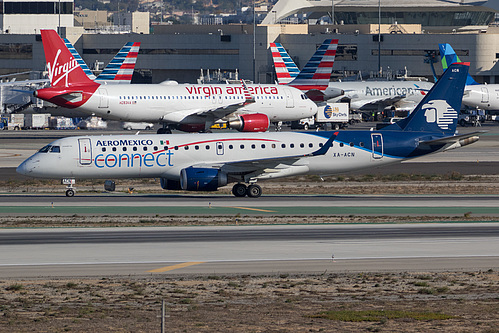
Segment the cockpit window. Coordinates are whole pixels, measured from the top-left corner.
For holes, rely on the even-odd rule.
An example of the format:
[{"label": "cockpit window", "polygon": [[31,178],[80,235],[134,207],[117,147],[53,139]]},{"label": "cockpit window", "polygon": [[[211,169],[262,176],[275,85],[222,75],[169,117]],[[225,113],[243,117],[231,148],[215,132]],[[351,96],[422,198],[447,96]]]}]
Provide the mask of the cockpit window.
[{"label": "cockpit window", "polygon": [[60,146],[56,146],[49,145],[45,146],[38,151],[41,153],[45,153],[49,152],[54,153],[60,153]]},{"label": "cockpit window", "polygon": [[51,146],[52,145],[49,145],[45,146],[38,151],[41,153],[46,153],[50,150]]},{"label": "cockpit window", "polygon": [[60,146],[52,146],[50,150],[51,153],[60,153]]}]

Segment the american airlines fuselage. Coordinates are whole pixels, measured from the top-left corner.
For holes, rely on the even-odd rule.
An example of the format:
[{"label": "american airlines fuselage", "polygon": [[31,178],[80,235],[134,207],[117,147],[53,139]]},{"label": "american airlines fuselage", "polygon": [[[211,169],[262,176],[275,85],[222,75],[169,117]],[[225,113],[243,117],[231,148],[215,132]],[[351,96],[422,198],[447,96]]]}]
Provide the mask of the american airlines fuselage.
[{"label": "american airlines fuselage", "polygon": [[332,96],[329,101],[334,102],[346,98],[350,100],[350,108],[357,110],[377,109],[379,105],[382,109],[393,104],[398,109],[402,109],[410,111],[418,104],[432,87],[434,83],[415,81],[359,81],[357,82],[330,82],[328,87],[325,92],[325,97]]},{"label": "american airlines fuselage", "polygon": [[467,106],[472,108],[476,108],[484,110],[499,110],[499,84],[481,84],[477,85],[467,85],[465,89],[462,102]]}]

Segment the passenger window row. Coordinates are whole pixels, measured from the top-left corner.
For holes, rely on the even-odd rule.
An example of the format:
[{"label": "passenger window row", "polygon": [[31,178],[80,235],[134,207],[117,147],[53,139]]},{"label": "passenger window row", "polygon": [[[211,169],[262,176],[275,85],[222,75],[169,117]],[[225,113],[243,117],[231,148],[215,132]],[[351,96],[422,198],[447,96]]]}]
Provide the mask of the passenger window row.
[{"label": "passenger window row", "polygon": [[[44,147],[45,151],[40,150],[40,152],[46,152],[50,150],[50,152],[59,152],[59,146],[54,146],[52,147]],[[268,145],[264,143],[259,145],[261,149],[265,149],[268,147],[275,149],[278,145],[274,143]],[[258,145],[252,144],[248,146],[252,149],[256,149]],[[240,144],[238,149],[245,149],[247,145]],[[303,143],[301,143],[296,147],[305,148],[306,145]],[[290,143],[288,148],[295,148],[295,143]],[[193,150],[198,150],[201,148],[199,145],[195,145]],[[234,145],[230,144],[226,147],[234,150]],[[314,144],[309,142],[308,147],[310,148],[314,148]],[[322,142],[318,144],[319,149],[325,145]],[[285,143],[281,143],[281,148],[286,148],[287,146]],[[210,145],[206,145],[203,147],[207,150],[210,150]],[[147,146],[143,146],[142,148],[143,152],[148,150]],[[121,147],[121,151],[126,151],[129,149],[126,147]],[[132,151],[138,151],[138,147],[134,146],[136,147],[132,147]],[[352,147],[356,145],[351,141],[348,146]],[[184,150],[190,150],[189,146],[183,146]],[[154,146],[152,151],[157,151],[159,147]],[[360,142],[359,145],[360,147],[364,147],[364,142]],[[178,150],[181,148],[178,146],[174,146],[173,149]],[[117,151],[117,147],[112,147],[111,150],[113,151]],[[106,147],[102,147],[102,151],[104,152],[108,149]],[[342,142],[338,146],[343,147],[346,145]],[[163,149],[168,151],[168,146],[164,146]],[[223,149],[222,144],[217,147],[219,149]]]},{"label": "passenger window row", "polygon": [[[266,149],[268,147],[274,149],[278,147],[278,144],[273,143],[268,145],[266,144],[261,144],[258,146],[262,149]],[[295,146],[295,143],[290,143],[288,148],[294,148],[296,147],[305,148],[306,144],[302,143]],[[54,146],[50,152],[59,152],[59,147]],[[252,149],[256,149],[258,145],[252,144],[248,146]],[[288,146],[284,142],[279,146],[284,149]],[[232,150],[235,146],[232,144],[227,145],[228,149]],[[240,143],[239,148],[241,149],[245,149],[246,145]],[[314,148],[314,143],[308,143],[308,148]],[[191,146],[187,145],[182,147],[185,150],[189,150]],[[198,145],[194,145],[194,150],[199,150],[201,147]],[[143,145],[142,150],[144,151],[148,151],[148,147]],[[355,144],[351,141],[348,145],[352,148]],[[210,145],[205,145],[205,150],[210,150]],[[138,151],[138,147],[136,146],[131,148],[134,151]],[[117,151],[117,147],[113,147],[110,149],[114,152]],[[343,148],[346,145],[342,142],[338,145]],[[364,143],[360,141],[359,146],[364,148]],[[152,151],[157,151],[159,147],[154,146]],[[107,148],[102,146],[102,152],[106,152]],[[319,143],[318,146],[319,148],[323,147],[324,143]],[[173,149],[178,150],[181,148],[178,146],[174,146]],[[128,147],[121,147],[123,151],[127,151]],[[44,152],[48,151],[52,147],[44,148],[46,151],[39,151]],[[168,146],[164,146],[163,149],[168,151]],[[222,144],[217,147],[219,149],[223,149]],[[54,150],[54,147],[56,147],[57,151]]]},{"label": "passenger window row", "polygon": [[[218,99],[221,97],[226,100],[231,99],[245,99],[245,96],[222,96],[218,95],[214,96],[166,96],[162,95],[156,96],[132,96],[128,95],[126,96],[119,96],[120,101],[121,100],[173,100],[177,99],[186,100],[212,99]],[[283,99],[283,96],[277,96],[273,95],[271,96],[260,96],[256,95],[254,99]],[[307,99],[305,95],[301,95],[302,99]]]}]

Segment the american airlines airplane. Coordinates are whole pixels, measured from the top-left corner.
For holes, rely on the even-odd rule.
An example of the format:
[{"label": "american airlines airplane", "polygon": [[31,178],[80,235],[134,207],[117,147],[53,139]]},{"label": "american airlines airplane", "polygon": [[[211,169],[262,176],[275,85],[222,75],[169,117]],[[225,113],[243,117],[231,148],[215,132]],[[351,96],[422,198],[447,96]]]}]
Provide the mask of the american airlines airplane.
[{"label": "american airlines airplane", "polygon": [[308,174],[326,175],[379,166],[467,145],[478,140],[477,132],[464,135],[456,135],[456,126],[468,68],[467,64],[452,64],[409,117],[377,131],[289,132],[194,134],[115,135],[105,136],[85,136],[62,138],[51,143],[23,162],[17,169],[18,173],[34,177],[62,179],[69,185],[65,195],[73,196],[75,179],[90,178],[94,179],[139,178],[160,178],[162,187],[168,190],[213,191],[232,182],[236,182],[231,191],[237,197],[260,197],[262,190],[256,182],[261,180]]},{"label": "american airlines airplane", "polygon": [[[463,104],[469,107],[492,111],[499,111],[499,84],[479,84],[468,74],[465,90],[463,97]],[[450,44],[439,44],[439,47],[443,70],[446,70],[449,64],[456,62],[461,62],[461,61],[453,49]]]},{"label": "american airlines airplane", "polygon": [[[270,45],[279,84],[286,84],[301,89],[312,99],[317,100],[317,98],[310,95],[308,91],[319,92],[320,97],[325,101],[330,102],[349,101],[351,109],[363,111],[368,110],[381,110],[391,106],[398,110],[411,111],[423,98],[426,93],[433,85],[433,83],[422,81],[365,81],[343,82],[329,82],[330,77],[332,70],[332,63],[331,58],[316,52],[301,72],[282,45],[279,43],[271,43]],[[327,78],[326,82],[314,82],[311,77],[303,76],[305,69],[308,71],[313,71],[315,66],[323,69],[323,78]],[[325,68],[330,71],[328,73],[324,72]],[[338,40],[335,40],[337,45]]]},{"label": "american airlines airplane", "polygon": [[141,42],[127,42],[111,60],[108,64],[97,77],[91,72],[88,66],[68,39],[64,38],[64,43],[74,58],[78,63],[85,73],[90,79],[102,84],[130,84],[132,79],[133,74],[137,59],[138,54]]},{"label": "american airlines airplane", "polygon": [[317,106],[298,89],[275,85],[253,84],[245,86],[222,84],[205,85],[195,84],[133,84],[129,85],[103,84],[90,80],[54,30],[40,30],[50,79],[52,87],[36,90],[35,96],[60,106],[81,111],[108,119],[127,121],[164,123],[164,127],[161,132],[165,133],[174,127],[187,132],[207,131],[216,121],[227,121],[229,126],[243,132],[266,131],[270,122],[290,121],[312,116],[317,112]]}]

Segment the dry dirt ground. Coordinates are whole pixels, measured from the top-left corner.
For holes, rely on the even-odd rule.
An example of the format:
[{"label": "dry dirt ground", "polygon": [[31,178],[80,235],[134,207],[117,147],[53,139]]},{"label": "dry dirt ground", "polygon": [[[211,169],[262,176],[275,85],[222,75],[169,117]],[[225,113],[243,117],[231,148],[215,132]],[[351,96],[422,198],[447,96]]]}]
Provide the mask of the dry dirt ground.
[{"label": "dry dirt ground", "polygon": [[[396,273],[376,272],[356,273],[334,272],[334,265],[331,270],[319,274],[297,275],[244,275],[180,276],[162,275],[135,277],[115,277],[67,279],[18,279],[0,280],[0,332],[160,332],[161,301],[166,305],[166,332],[440,332],[499,332],[499,274],[496,270],[465,272],[402,272]],[[494,178],[477,178],[452,175],[447,179],[404,179],[340,180],[319,182],[315,179],[298,179],[288,182],[264,183],[265,193],[374,194],[499,194],[499,181]],[[1,216],[0,223],[4,226],[91,226],[100,224],[124,226],[141,225],[175,225],[202,224],[207,218],[165,216],[159,217],[125,216],[85,216],[29,217]],[[48,183],[0,183],[0,192],[62,191],[60,184]],[[306,221],[312,223],[353,222],[404,222],[402,217],[342,217],[318,216]],[[159,191],[157,182],[131,182],[117,186],[119,191],[127,191],[127,186],[134,187],[134,193]],[[245,223],[292,223],[296,218],[275,216],[267,220],[257,217],[240,219]],[[102,184],[80,184],[85,192],[101,191]],[[213,217],[211,224],[234,224],[231,217]],[[409,219],[423,221],[435,218],[423,216]],[[300,216],[298,222],[305,223]]]},{"label": "dry dirt ground", "polygon": [[499,273],[490,270],[485,272],[399,273],[329,273],[301,276],[285,275],[263,276],[204,276],[121,278],[0,281],[0,332],[159,332],[161,325],[161,302],[165,301],[166,332],[398,332],[499,332]]}]

